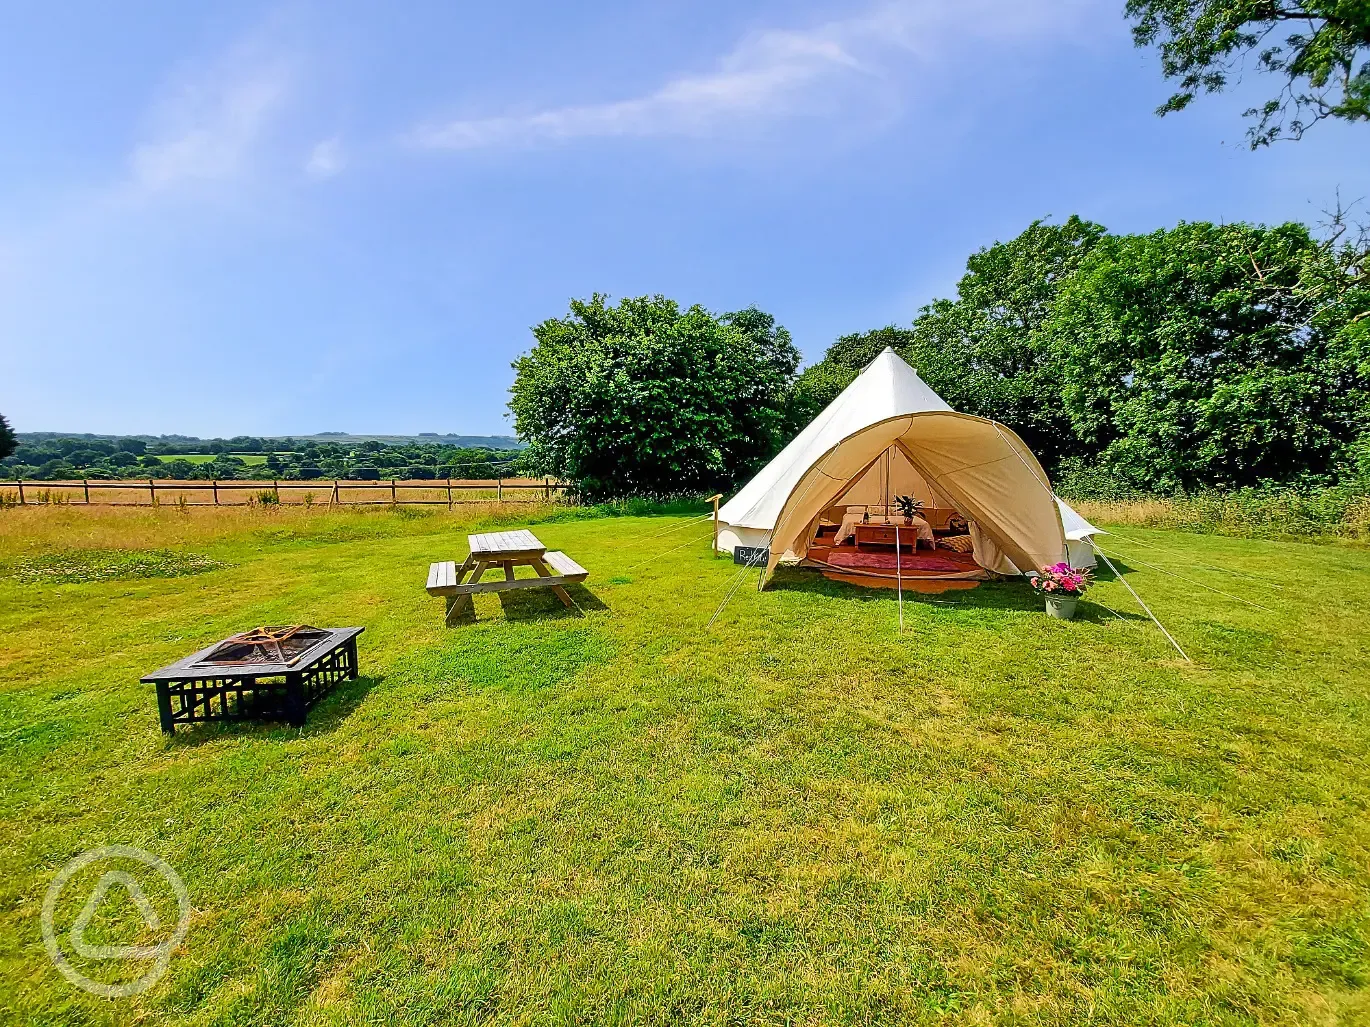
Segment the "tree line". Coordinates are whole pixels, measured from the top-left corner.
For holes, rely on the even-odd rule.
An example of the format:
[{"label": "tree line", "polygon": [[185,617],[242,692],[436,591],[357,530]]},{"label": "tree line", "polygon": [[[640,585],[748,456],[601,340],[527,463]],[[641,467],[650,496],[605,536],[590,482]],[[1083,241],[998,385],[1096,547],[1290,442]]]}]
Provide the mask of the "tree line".
[{"label": "tree line", "polygon": [[174,480],[293,479],[339,478],[352,480],[465,478],[486,479],[515,476],[521,473],[521,451],[422,443],[387,443],[373,440],[350,444],[241,436],[230,439],[201,440],[178,437],[154,441],[133,437],[65,437],[50,435],[16,436],[0,416],[0,478],[34,480],[170,479]]},{"label": "tree line", "polygon": [[1075,215],[1058,225],[1037,220],[1014,238],[972,254],[953,298],[934,300],[909,323],[844,335],[802,374],[789,333],[757,308],[719,315],[656,295],[611,303],[598,294],[534,328],[535,347],[517,362],[510,406],[531,468],[577,482],[588,497],[731,491],[749,478],[888,345],[956,409],[1006,423],[1023,437],[1055,479],[1081,489],[1161,493],[1274,484],[1313,487],[1370,477],[1370,244],[1338,214],[1320,234],[1303,225],[1185,223],[1147,234],[1117,234]]}]

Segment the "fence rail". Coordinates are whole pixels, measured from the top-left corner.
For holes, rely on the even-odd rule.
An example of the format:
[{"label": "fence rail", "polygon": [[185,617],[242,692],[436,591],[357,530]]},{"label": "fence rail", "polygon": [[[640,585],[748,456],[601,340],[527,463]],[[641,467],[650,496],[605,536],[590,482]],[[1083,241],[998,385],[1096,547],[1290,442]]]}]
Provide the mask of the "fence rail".
[{"label": "fence rail", "polygon": [[528,504],[543,504],[567,500],[569,485],[551,479],[501,478],[493,479],[400,479],[367,481],[335,479],[245,481],[148,479],[144,480],[0,481],[0,501],[21,505],[45,504],[154,506],[168,503],[191,506],[239,506],[260,503],[312,506],[317,503],[332,506],[377,505],[421,505]]}]

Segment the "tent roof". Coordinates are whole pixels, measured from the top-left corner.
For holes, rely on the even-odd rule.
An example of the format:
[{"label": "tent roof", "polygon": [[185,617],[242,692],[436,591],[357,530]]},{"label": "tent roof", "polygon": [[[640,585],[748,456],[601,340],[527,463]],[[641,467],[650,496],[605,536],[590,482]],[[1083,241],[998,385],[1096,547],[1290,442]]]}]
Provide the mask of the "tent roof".
[{"label": "tent roof", "polygon": [[747,484],[719,510],[719,521],[732,525],[768,529],[772,528],[796,483],[823,454],[844,439],[872,425],[898,415],[934,411],[951,411],[951,407],[924,382],[913,368],[887,347],[840,395]]}]

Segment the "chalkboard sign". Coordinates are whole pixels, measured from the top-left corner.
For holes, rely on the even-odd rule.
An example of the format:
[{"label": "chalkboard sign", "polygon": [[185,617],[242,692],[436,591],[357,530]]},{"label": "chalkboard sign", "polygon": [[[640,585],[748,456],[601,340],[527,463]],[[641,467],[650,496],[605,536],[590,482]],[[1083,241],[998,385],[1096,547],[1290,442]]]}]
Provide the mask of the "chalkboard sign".
[{"label": "chalkboard sign", "polygon": [[770,554],[768,547],[752,547],[736,546],[733,553],[735,564],[756,567],[764,566],[768,563]]}]

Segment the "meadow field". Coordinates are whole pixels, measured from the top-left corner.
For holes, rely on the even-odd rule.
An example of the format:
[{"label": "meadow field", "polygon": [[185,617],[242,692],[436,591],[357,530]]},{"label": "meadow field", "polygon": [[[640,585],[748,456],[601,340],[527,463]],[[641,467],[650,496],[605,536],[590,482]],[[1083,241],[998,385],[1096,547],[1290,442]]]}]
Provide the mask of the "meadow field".
[{"label": "meadow field", "polygon": [[[896,596],[783,570],[768,590],[711,552],[702,511],[612,517],[575,509],[97,508],[57,506],[0,509],[0,989],[0,1019],[13,1024],[1163,1024],[1362,1024],[1370,1022],[1370,550],[1119,526],[1105,545],[1193,661],[1183,660],[1106,571],[1072,623],[1050,620],[1022,581],[904,599],[902,634]],[[185,881],[194,915],[162,979],[139,996],[100,999],[68,985],[46,954],[39,914],[51,881],[75,855],[111,843],[138,846],[167,861]],[[159,732],[153,691],[138,676],[237,630],[295,622],[361,626],[361,677],[338,688],[298,730],[275,724]],[[462,558],[469,529],[519,522],[591,570],[572,612],[543,592],[477,596],[475,622],[449,629],[423,585],[430,560]],[[130,905],[103,912],[91,932],[125,938],[137,920]]]},{"label": "meadow field", "polygon": [[[187,461],[193,464],[203,464],[213,462],[218,454],[207,453],[205,454],[181,454],[169,455],[162,458],[166,462],[178,459]],[[264,465],[268,455],[261,453],[237,453],[231,455],[239,459],[247,466]]]}]

